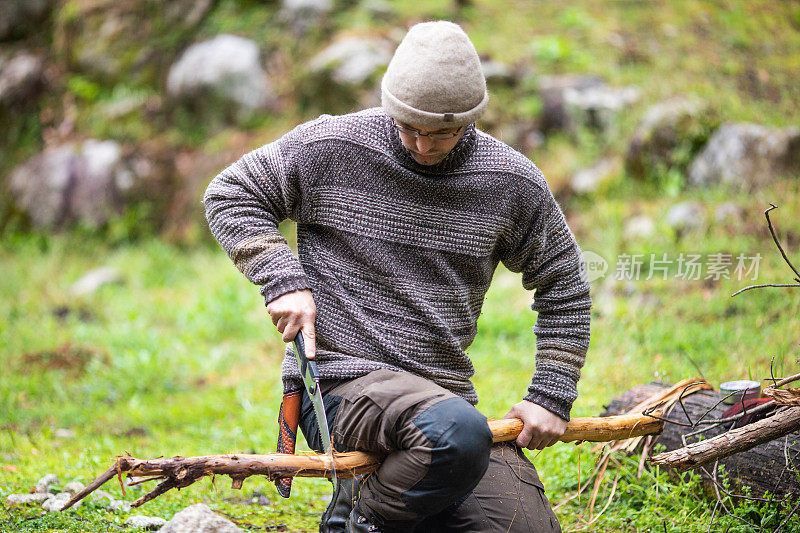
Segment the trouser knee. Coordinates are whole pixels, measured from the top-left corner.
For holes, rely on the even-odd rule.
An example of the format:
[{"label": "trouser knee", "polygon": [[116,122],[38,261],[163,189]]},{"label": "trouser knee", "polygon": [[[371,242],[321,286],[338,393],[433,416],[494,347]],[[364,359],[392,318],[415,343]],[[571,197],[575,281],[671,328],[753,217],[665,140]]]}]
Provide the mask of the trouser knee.
[{"label": "trouser knee", "polygon": [[436,479],[449,493],[461,495],[466,494],[476,486],[488,468],[492,436],[485,417],[466,401],[460,398],[450,398],[432,406],[416,417],[414,423],[432,444],[430,471],[425,477]]}]

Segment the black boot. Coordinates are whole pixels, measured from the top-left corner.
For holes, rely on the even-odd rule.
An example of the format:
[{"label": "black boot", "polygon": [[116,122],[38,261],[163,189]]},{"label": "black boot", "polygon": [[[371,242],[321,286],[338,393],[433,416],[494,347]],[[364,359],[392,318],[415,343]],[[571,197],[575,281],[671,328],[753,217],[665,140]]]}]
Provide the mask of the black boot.
[{"label": "black boot", "polygon": [[358,497],[358,487],[360,482],[359,478],[339,480],[339,481],[331,502],[322,516],[319,529],[320,533],[346,533],[346,528],[353,505],[353,503]]},{"label": "black boot", "polygon": [[383,530],[376,525],[370,520],[359,512],[355,506],[351,512],[347,525],[346,533],[381,533]]}]

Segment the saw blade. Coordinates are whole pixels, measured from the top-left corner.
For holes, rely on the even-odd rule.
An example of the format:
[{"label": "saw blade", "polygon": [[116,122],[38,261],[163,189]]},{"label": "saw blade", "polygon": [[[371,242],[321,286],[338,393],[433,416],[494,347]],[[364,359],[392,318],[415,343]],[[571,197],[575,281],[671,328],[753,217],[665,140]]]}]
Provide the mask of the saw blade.
[{"label": "saw blade", "polygon": [[301,332],[298,332],[294,341],[295,349],[295,354],[306,391],[312,403],[317,421],[324,452],[329,455],[331,462],[331,479],[335,488],[338,483],[334,460],[332,443],[329,430],[325,408],[319,383],[319,374],[316,363],[313,359],[308,359],[306,355],[303,337]]}]

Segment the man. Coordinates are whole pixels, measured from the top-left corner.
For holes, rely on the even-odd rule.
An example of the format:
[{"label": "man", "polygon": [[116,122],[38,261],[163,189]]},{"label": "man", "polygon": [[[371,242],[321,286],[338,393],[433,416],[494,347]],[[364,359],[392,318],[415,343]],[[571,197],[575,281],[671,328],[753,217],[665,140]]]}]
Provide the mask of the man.
[{"label": "man", "polygon": [[[539,450],[554,443],[564,431],[589,342],[589,287],[580,275],[580,251],[539,169],[525,157],[473,126],[487,105],[488,95],[476,49],[460,27],[447,21],[414,25],[397,49],[382,82],[382,107],[344,116],[323,116],[246,155],[212,180],[204,199],[211,230],[239,269],[262,290],[269,315],[287,343],[301,330],[310,356],[317,359],[335,449],[380,452],[386,456],[377,472],[357,482],[342,482],[322,521],[320,531],[559,531],[533,465],[513,445],[494,446],[485,418],[474,408],[478,398],[470,380],[474,369],[465,351],[474,338],[482,302],[499,261],[522,276],[523,287],[537,290],[532,308],[537,311],[535,371],[527,395],[506,414],[524,421],[516,445]],[[322,449],[310,402],[304,397],[300,423],[312,448]],[[289,350],[282,371],[285,391],[302,389],[297,363]],[[286,217],[296,221],[299,259],[293,255],[277,228]]]}]

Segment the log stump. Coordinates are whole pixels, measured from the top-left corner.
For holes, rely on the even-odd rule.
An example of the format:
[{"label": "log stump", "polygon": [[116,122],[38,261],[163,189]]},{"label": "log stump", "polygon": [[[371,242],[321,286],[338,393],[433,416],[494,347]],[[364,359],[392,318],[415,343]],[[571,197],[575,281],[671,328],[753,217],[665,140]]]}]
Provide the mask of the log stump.
[{"label": "log stump", "polygon": [[[752,496],[760,497],[767,491],[776,496],[782,498],[791,495],[800,495],[800,432],[796,432],[779,439],[768,442],[721,460],[719,464],[723,466],[730,480],[737,485],[745,485],[750,487]],[[690,422],[688,415],[694,423],[710,409],[705,419],[719,419],[724,411],[731,406],[721,403],[721,393],[714,391],[699,391],[683,399],[686,413],[677,403],[667,418],[680,422]],[[657,381],[649,384],[636,386],[617,398],[613,399],[601,416],[608,416],[622,412],[651,395],[671,386]],[[668,421],[656,442],[664,447],[664,451],[670,451],[684,446],[680,436],[695,430]],[[731,423],[708,429],[704,434],[705,438],[715,437],[731,427]],[[696,442],[698,437],[690,437],[686,443]],[[706,474],[699,470],[706,481],[710,483]],[[706,469],[711,472],[712,464]]]}]

